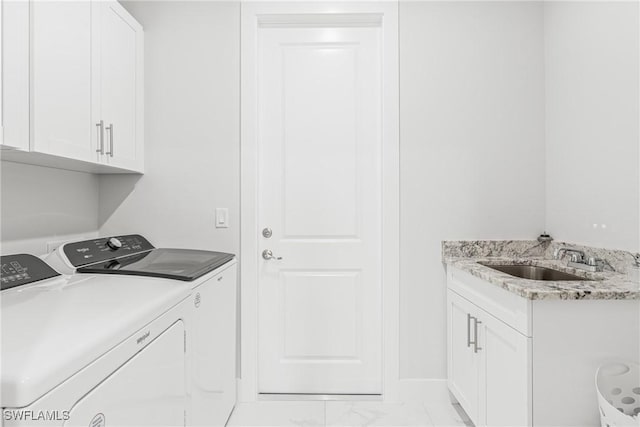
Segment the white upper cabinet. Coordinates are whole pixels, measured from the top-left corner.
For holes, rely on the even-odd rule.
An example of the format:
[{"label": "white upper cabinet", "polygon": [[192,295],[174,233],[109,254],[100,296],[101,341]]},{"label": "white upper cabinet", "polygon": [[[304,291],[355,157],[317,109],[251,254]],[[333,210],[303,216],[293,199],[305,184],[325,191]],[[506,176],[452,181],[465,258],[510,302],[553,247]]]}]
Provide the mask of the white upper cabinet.
[{"label": "white upper cabinet", "polygon": [[143,121],[143,31],[139,23],[116,1],[61,1],[3,2],[2,34],[3,38],[3,148],[18,148],[22,150],[4,150],[1,157],[7,160],[96,173],[114,173],[143,172],[144,136]]},{"label": "white upper cabinet", "polygon": [[9,148],[23,150],[29,150],[30,129],[29,124],[29,3],[17,1],[2,1],[1,14],[1,51],[2,65],[1,70],[2,126],[3,130],[1,143],[3,148]]},{"label": "white upper cabinet", "polygon": [[96,4],[99,9],[99,16],[93,15],[97,21],[94,28],[100,35],[97,39],[99,43],[95,50],[93,70],[96,76],[94,87],[96,93],[94,105],[94,122],[99,132],[104,132],[97,144],[98,160],[117,167],[139,171],[143,170],[143,136],[142,105],[143,89],[142,85],[143,69],[142,53],[143,47],[143,35],[142,28],[117,1],[109,1]]},{"label": "white upper cabinet", "polygon": [[91,41],[92,37],[91,10],[96,5],[86,1],[58,2],[35,1],[31,4],[32,16],[32,94],[31,98],[32,138],[31,150],[63,157],[88,161],[92,159],[91,92],[91,64],[92,56]]}]

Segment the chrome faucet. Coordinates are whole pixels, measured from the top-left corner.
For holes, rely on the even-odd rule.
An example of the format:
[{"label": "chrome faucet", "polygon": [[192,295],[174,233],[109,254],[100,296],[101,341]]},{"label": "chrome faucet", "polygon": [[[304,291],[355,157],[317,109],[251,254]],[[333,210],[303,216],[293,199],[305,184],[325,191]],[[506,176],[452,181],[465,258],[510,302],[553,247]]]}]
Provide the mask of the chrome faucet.
[{"label": "chrome faucet", "polygon": [[606,267],[612,271],[616,271],[607,260],[594,257],[587,257],[583,251],[565,247],[563,247],[554,249],[553,258],[557,260],[562,259],[562,254],[570,254],[570,258],[567,265],[570,267],[592,272],[603,272],[605,267]]},{"label": "chrome faucet", "polygon": [[571,262],[584,262],[585,254],[583,251],[566,247],[555,248],[553,255],[554,259],[558,260],[562,259],[562,254],[571,254]]}]

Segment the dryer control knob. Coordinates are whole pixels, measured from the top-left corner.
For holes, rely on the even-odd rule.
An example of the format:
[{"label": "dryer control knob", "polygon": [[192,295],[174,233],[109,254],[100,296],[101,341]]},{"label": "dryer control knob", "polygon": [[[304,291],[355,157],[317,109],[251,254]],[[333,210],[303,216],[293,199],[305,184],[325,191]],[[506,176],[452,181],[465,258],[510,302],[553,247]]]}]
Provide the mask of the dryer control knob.
[{"label": "dryer control knob", "polygon": [[120,240],[114,237],[108,239],[107,244],[108,247],[113,250],[116,250],[122,247],[122,244]]}]

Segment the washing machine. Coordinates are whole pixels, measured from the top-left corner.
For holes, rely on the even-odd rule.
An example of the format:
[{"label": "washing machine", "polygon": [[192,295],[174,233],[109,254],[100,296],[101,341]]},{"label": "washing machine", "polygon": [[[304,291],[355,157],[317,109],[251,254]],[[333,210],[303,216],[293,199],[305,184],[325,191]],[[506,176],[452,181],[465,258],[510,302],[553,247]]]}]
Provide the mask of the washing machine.
[{"label": "washing machine", "polygon": [[188,292],[189,306],[185,317],[187,360],[187,408],[186,425],[216,427],[225,425],[236,403],[236,302],[237,262],[233,254],[200,250],[156,248],[144,237],[138,234],[131,234],[65,243],[45,259],[59,271],[79,277],[86,275],[101,275],[117,280],[127,280],[133,277],[141,277],[171,282]]},{"label": "washing machine", "polygon": [[187,408],[186,377],[185,319],[189,303],[187,291],[168,280],[159,280],[146,277],[131,277],[116,281],[104,275],[61,275],[41,259],[30,254],[1,256],[1,353],[0,366],[2,425],[6,427],[21,426],[184,426]]}]

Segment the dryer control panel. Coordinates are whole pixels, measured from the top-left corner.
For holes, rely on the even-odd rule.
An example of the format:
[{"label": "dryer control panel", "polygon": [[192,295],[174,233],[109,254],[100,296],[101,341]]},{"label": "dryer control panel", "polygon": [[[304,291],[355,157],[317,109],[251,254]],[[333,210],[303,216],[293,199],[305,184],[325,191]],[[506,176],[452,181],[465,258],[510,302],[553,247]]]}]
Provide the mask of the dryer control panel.
[{"label": "dryer control panel", "polygon": [[106,261],[124,256],[136,254],[148,251],[154,249],[154,246],[142,236],[137,234],[133,235],[114,236],[64,244],[63,249],[65,255],[71,264],[75,267],[79,267],[100,262]]},{"label": "dryer control panel", "polygon": [[1,290],[8,289],[19,286],[58,276],[60,276],[60,274],[39,258],[35,256],[27,254],[18,254],[14,255],[0,256],[1,267],[0,276]]}]

